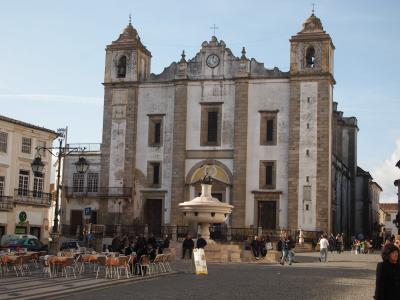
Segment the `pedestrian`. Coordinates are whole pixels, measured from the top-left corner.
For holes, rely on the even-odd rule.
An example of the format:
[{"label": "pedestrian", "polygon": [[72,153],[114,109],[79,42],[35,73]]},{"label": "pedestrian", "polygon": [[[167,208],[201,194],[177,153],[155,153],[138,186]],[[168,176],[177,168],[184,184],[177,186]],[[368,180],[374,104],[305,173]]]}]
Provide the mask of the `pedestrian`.
[{"label": "pedestrian", "polygon": [[282,241],[282,250],[281,265],[284,265],[285,260],[288,260],[290,266],[292,263],[292,257],[290,247],[291,247],[291,243],[289,239],[285,234]]},{"label": "pedestrian", "polygon": [[153,249],[157,249],[157,242],[154,236],[155,235],[151,233],[147,241],[147,244],[151,244],[151,245]]},{"label": "pedestrian", "polygon": [[399,249],[395,245],[391,244],[386,247],[382,253],[383,262],[378,263],[376,271],[376,279],[375,300],[400,299],[400,278]]},{"label": "pedestrian", "polygon": [[340,254],[342,250],[343,239],[340,233],[338,235],[337,233],[336,240],[336,249],[338,254]]},{"label": "pedestrian", "polygon": [[267,254],[267,241],[265,237],[263,235],[260,239],[259,248],[260,246],[260,254],[262,258],[265,258]]},{"label": "pedestrian", "polygon": [[183,242],[182,247],[182,259],[186,258],[185,257],[186,251],[190,252],[189,253],[189,257],[190,259],[192,258],[192,254],[194,246],[194,242],[189,234],[188,234]]},{"label": "pedestrian", "polygon": [[255,235],[254,238],[251,243],[251,248],[254,256],[257,261],[259,259],[260,251],[260,245],[258,239],[257,235],[256,237]]},{"label": "pedestrian", "polygon": [[327,235],[325,234],[321,236],[320,243],[320,259],[319,257],[320,262],[325,261],[323,262],[327,262],[327,258],[329,243],[327,239]]},{"label": "pedestrian", "polygon": [[196,244],[196,248],[200,248],[204,249],[207,244],[206,240],[204,238],[203,239],[201,235],[198,235],[198,238]]},{"label": "pedestrian", "polygon": [[118,235],[115,235],[112,241],[111,248],[112,246],[112,251],[114,252],[118,252],[120,251],[121,241]]}]

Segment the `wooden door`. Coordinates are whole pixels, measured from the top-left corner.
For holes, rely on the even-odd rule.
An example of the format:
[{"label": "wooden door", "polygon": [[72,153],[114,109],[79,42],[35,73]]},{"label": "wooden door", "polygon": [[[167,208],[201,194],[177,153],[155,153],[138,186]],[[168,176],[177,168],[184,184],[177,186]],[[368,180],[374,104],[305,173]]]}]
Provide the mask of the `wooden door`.
[{"label": "wooden door", "polygon": [[145,223],[148,224],[149,228],[149,233],[152,233],[157,236],[159,235],[161,231],[162,219],[162,199],[148,199],[146,200],[145,211]]},{"label": "wooden door", "polygon": [[263,228],[264,229],[276,229],[276,201],[259,201],[258,204],[258,226]]}]

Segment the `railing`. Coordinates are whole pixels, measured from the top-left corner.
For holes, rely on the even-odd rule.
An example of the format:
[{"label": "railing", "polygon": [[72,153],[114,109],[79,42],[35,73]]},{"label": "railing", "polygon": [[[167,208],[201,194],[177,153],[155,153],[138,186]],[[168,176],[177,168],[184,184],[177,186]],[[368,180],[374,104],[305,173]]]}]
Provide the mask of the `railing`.
[{"label": "railing", "polygon": [[231,228],[231,241],[238,242],[240,242],[248,240],[249,238],[253,238],[258,233],[258,229],[256,228]]},{"label": "railing", "polygon": [[73,144],[67,144],[66,147],[71,149],[72,148],[85,148],[84,152],[99,152],[100,150],[101,144],[99,143],[75,143]]},{"label": "railing", "polygon": [[47,193],[40,191],[31,191],[23,189],[15,189],[14,200],[14,202],[19,203],[33,205],[47,206],[51,206],[52,195],[51,193]]},{"label": "railing", "polygon": [[101,197],[132,197],[132,187],[101,187],[93,188],[83,187],[79,188],[75,187],[70,187],[66,186],[64,190],[67,197],[86,197],[90,198]]},{"label": "railing", "polygon": [[7,196],[0,196],[0,210],[3,211],[9,211],[13,209],[13,197]]}]

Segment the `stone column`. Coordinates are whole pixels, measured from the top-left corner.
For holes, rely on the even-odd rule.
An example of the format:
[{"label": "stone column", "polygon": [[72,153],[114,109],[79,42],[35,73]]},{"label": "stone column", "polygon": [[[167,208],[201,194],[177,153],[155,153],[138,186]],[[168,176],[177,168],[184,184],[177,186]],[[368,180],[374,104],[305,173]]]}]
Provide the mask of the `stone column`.
[{"label": "stone column", "polygon": [[234,150],[233,173],[233,180],[232,201],[231,203],[234,207],[231,217],[233,227],[245,227],[246,190],[247,149],[247,138],[248,116],[248,88],[249,90],[248,80],[244,79],[240,79],[235,82],[235,101],[234,124]]},{"label": "stone column", "polygon": [[185,170],[186,130],[187,122],[186,118],[187,114],[187,81],[180,81],[176,83],[175,90],[174,120],[173,127],[173,145],[172,168],[171,200],[171,219],[170,223],[176,225],[183,222],[181,214],[178,210],[178,204],[188,199],[184,199],[185,191]]}]

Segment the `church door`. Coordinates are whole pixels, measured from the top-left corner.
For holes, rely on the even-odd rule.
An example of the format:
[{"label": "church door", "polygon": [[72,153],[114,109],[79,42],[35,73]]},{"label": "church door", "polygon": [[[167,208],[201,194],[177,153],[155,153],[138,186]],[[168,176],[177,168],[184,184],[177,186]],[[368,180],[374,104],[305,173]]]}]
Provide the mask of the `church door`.
[{"label": "church door", "polygon": [[276,229],[276,201],[259,201],[258,204],[258,227],[262,227],[264,229]]},{"label": "church door", "polygon": [[145,222],[149,227],[149,233],[153,233],[156,236],[160,236],[161,231],[162,219],[162,199],[146,199],[145,212],[145,216],[146,222]]}]

